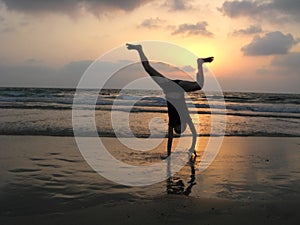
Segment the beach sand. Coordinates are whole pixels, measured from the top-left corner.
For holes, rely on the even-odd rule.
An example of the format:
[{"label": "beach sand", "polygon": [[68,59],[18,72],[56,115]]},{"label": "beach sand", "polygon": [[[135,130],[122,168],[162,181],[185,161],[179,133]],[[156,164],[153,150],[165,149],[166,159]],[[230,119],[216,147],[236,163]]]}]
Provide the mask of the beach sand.
[{"label": "beach sand", "polygon": [[[0,168],[1,175],[0,186],[0,224],[36,224],[40,225],[45,224],[144,224],[258,224],[297,224],[300,220],[299,210],[300,206],[299,181],[299,156],[300,142],[299,138],[243,137],[226,137],[218,156],[211,166],[202,174],[197,170],[196,175],[196,183],[189,196],[181,194],[166,194],[166,181],[149,187],[133,188],[115,184],[101,177],[91,169],[83,159],[76,145],[73,137],[9,136],[0,136],[1,149],[0,156],[1,163]],[[190,178],[188,166],[176,175],[186,182]],[[120,145],[115,138],[104,138],[107,145],[120,149]],[[208,138],[200,138],[199,148],[207,142]],[[160,149],[163,156],[165,150]]]},{"label": "beach sand", "polygon": [[208,224],[234,224],[238,225],[243,224],[255,224],[259,225],[262,224],[266,225],[289,224],[294,225],[298,224],[300,218],[299,213],[299,207],[300,203],[282,202],[254,203],[256,202],[247,203],[210,199],[196,199],[180,196],[166,196],[165,198],[155,199],[151,201],[147,201],[135,203],[123,203],[104,206],[99,203],[99,206],[58,213],[52,213],[40,215],[34,215],[11,217],[7,216],[1,217],[0,222],[7,225],[12,224],[52,224],[72,224],[76,225],[87,224],[105,224],[109,225],[120,224],[134,224],[138,225],[143,224]]}]

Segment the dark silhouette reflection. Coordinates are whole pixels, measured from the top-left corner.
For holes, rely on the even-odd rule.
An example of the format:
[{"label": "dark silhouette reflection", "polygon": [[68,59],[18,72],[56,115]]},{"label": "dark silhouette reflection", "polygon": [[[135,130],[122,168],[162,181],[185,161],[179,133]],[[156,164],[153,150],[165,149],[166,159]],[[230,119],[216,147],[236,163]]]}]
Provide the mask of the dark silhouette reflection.
[{"label": "dark silhouette reflection", "polygon": [[186,186],[183,180],[180,177],[170,176],[171,174],[170,167],[171,161],[170,158],[167,162],[167,173],[170,177],[167,180],[167,184],[166,186],[167,190],[167,194],[186,195],[186,196],[190,195],[193,186],[196,185],[195,178],[195,168],[196,156],[192,157],[191,157],[189,161],[190,171],[191,172],[190,179],[187,183]]}]

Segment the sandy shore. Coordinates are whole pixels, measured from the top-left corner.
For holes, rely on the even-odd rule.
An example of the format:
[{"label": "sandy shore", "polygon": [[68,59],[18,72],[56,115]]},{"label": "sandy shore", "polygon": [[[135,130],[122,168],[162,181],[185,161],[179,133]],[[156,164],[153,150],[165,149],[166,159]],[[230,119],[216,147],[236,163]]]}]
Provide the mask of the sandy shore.
[{"label": "sandy shore", "polygon": [[[166,224],[258,224],[285,224],[298,224],[300,219],[299,210],[300,206],[299,183],[299,150],[300,142],[299,138],[260,138],[226,137],[219,154],[215,161],[207,171],[203,174],[196,173],[196,183],[189,196],[182,195],[167,194],[165,181],[149,187],[137,188],[128,188],[108,182],[90,169],[81,156],[72,137],[7,136],[0,136],[1,149],[0,154],[0,170],[1,174],[0,185],[0,224],[7,225],[42,224],[75,224]],[[185,184],[190,179],[189,166],[177,175]],[[112,151],[120,150],[120,144],[113,138],[104,138],[108,146],[115,146]],[[200,149],[207,142],[207,138],[203,138],[199,144]],[[162,148],[160,154],[165,154]]]},{"label": "sandy shore", "polygon": [[213,224],[234,224],[238,225],[242,224],[271,225],[288,224],[295,225],[299,222],[300,216],[298,212],[300,206],[300,202],[270,202],[266,203],[250,202],[239,202],[211,199],[197,199],[181,196],[166,196],[168,197],[135,203],[126,203],[114,204],[103,206],[103,205],[71,211],[64,213],[58,213],[39,215],[8,217],[1,217],[0,222],[5,225],[30,224],[50,225],[54,224],[58,225],[60,224],[64,225],[68,224],[79,225],[85,224],[98,225],[106,225],[122,224],[126,225],[155,224]]}]

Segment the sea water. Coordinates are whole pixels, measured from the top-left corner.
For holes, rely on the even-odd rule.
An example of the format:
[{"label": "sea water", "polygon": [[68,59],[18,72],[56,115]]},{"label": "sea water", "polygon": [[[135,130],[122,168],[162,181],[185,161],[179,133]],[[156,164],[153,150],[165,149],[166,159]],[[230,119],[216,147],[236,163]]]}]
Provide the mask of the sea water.
[{"label": "sea water", "polygon": [[[227,92],[222,96],[200,92],[194,92],[186,97],[191,116],[195,124],[199,136],[217,135],[211,132],[211,115],[217,116],[226,113],[226,136],[281,136],[296,137],[300,136],[300,94],[251,93]],[[72,109],[75,90],[71,89],[16,88],[0,88],[0,134],[31,135],[44,135],[73,136],[72,119]],[[118,90],[103,90],[99,93],[94,90],[81,90],[78,94],[78,102],[83,110],[91,110],[91,104],[94,108],[98,136],[115,136],[115,129],[119,129],[122,125],[113,128],[111,121],[113,112],[129,114],[130,118],[130,129],[136,137],[148,137],[151,133],[153,137],[160,137],[165,134],[167,121],[167,108],[163,93],[159,91],[152,91],[130,90],[126,92]],[[82,126],[82,133],[88,137],[91,132],[91,128]],[[152,118],[162,118],[152,125],[155,129],[149,130],[149,123]],[[128,135],[127,131],[122,134],[121,130],[118,134],[125,137]],[[224,100],[226,105],[226,112],[223,105]]]}]

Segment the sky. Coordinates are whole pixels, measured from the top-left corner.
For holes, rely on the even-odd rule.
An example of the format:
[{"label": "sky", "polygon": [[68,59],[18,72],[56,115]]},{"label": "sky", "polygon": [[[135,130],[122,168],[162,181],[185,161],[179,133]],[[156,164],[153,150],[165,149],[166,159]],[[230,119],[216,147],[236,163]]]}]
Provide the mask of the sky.
[{"label": "sky", "polygon": [[209,66],[217,78],[224,91],[268,92],[283,93],[300,93],[300,28],[300,0],[241,0],[237,1],[211,0],[131,0],[123,1],[105,0],[0,0],[0,87],[75,87],[85,70],[95,59],[117,47],[122,46],[126,43],[138,43],[139,41],[150,40],[169,42],[185,48],[200,57],[215,56],[215,61]]}]

